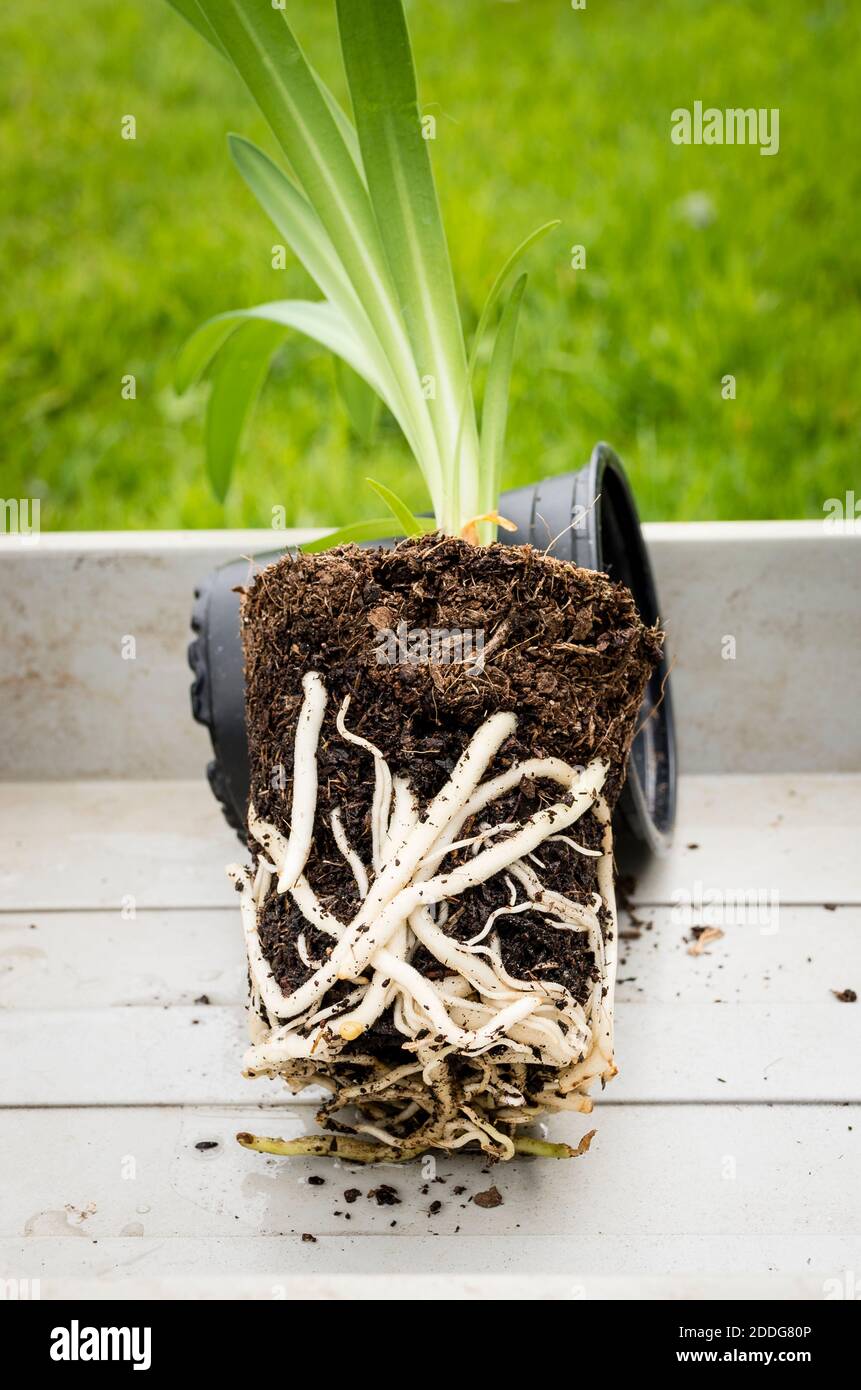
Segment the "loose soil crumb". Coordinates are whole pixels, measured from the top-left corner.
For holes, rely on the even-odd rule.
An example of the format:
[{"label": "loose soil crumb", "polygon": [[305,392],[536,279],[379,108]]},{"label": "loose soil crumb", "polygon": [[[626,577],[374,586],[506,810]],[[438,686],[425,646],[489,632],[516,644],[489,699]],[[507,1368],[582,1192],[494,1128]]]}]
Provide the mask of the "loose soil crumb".
[{"label": "loose soil crumb", "polygon": [[840,1002],[849,1003],[853,1003],[857,1001],[857,992],[849,987],[841,991],[833,990],[831,991]]},{"label": "loose soil crumb", "polygon": [[353,1204],[361,1195],[360,1189],[356,1188],[349,1188],[344,1191],[343,1196],[347,1204]]},{"label": "loose soil crumb", "polygon": [[400,1204],[402,1200],[398,1194],[397,1189],[388,1184],[381,1184],[381,1185],[369,1191],[367,1195],[369,1199],[375,1199],[378,1206],[382,1206]]},{"label": "loose soil crumb", "polygon": [[503,1204],[504,1199],[496,1186],[491,1186],[488,1190],[473,1194],[472,1200],[475,1205],[486,1209],[498,1207]]},{"label": "loose soil crumb", "polygon": [[311,1175],[308,1179],[308,1184],[314,1186],[320,1186],[324,1185],[326,1180],[322,1176],[316,1175]]},{"label": "loose soil crumb", "polygon": [[302,1241],[306,1243],[317,1243],[317,1237],[310,1233],[303,1233],[301,1237]]}]

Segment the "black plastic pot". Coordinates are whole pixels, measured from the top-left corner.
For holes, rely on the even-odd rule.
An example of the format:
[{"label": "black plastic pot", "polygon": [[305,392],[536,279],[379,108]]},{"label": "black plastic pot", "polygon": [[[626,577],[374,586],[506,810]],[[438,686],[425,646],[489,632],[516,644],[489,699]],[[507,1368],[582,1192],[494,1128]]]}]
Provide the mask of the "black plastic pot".
[{"label": "black plastic pot", "polygon": [[[501,541],[516,544],[530,542],[537,548],[587,568],[601,570],[630,587],[644,622],[651,624],[660,616],[654,581],[630,487],[620,461],[608,444],[597,444],[586,467],[502,495],[500,513],[517,524],[517,532],[500,532]],[[212,572],[195,592],[189,662],[194,675],[191,691],[193,717],[208,728],[215,756],[207,768],[208,779],[229,824],[242,835],[249,784],[248,750],[245,726],[243,661],[239,631],[239,595],[235,590],[248,579],[248,559],[237,559]],[[626,832],[647,849],[659,854],[669,847],[675,816],[676,788],[675,736],[666,663],[651,678],[643,701],[639,729],[632,748],[626,784],[616,812],[615,831]],[[281,551],[255,558],[260,565],[277,559]]]}]

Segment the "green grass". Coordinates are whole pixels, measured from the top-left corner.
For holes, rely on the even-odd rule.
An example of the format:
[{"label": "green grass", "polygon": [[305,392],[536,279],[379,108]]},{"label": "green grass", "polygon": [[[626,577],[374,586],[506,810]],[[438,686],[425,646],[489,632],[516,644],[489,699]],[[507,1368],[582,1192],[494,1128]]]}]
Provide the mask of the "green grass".
[{"label": "green grass", "polygon": [[[534,225],[557,215],[563,227],[532,251],[513,387],[505,486],[576,467],[599,437],[612,441],[629,468],[644,516],[665,519],[821,516],[824,499],[861,488],[858,316],[861,293],[861,146],[857,137],[857,93],[861,88],[861,11],[838,0],[666,0],[660,5],[608,0],[575,13],[566,0],[417,0],[409,8],[425,110],[438,117],[434,157],[461,301],[470,327],[506,252]],[[278,505],[292,524],[341,523],[380,508],[361,480],[370,472],[418,509],[426,504],[420,478],[390,422],[370,448],[352,439],[329,359],[296,338],[278,357],[224,509],[213,500],[203,475],[203,391],[179,401],[170,388],[174,352],[200,320],[220,310],[310,291],[299,268],[271,269],[271,249],[277,239],[227,158],[225,132],[232,128],[275,148],[231,71],[159,0],[7,1],[0,12],[3,330],[0,340],[0,496],[40,496],[45,529],[268,525]],[[768,159],[749,147],[676,147],[669,141],[670,111],[699,99],[709,106],[780,107],[780,153]],[[305,46],[340,94],[333,15],[323,0],[297,0],[288,7]],[[587,246],[587,270],[573,273],[567,252],[575,242]],[[120,139],[121,118],[136,116],[137,140]],[[721,400],[721,377],[737,378],[737,400]],[[122,400],[121,378],[136,376],[136,400]]]}]

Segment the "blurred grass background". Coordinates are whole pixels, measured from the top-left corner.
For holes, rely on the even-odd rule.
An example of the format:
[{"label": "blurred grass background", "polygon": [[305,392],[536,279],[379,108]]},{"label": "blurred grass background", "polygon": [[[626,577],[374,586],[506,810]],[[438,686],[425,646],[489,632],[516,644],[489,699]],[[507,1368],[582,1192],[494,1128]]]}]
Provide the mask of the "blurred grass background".
[{"label": "blurred grass background", "polygon": [[[461,300],[469,328],[504,256],[534,225],[558,215],[563,227],[532,251],[509,431],[508,486],[578,466],[599,437],[614,443],[631,473],[643,515],[653,519],[821,517],[824,499],[861,489],[858,394],[861,158],[857,129],[861,78],[861,6],[842,0],[589,0],[584,12],[558,0],[415,0],[409,6],[424,110],[438,117],[433,152]],[[380,510],[362,479],[369,472],[421,508],[424,487],[390,421],[370,448],[352,438],[329,358],[296,338],[277,357],[224,508],[208,492],[201,451],[205,388],[179,401],[170,387],[174,351],[200,320],[220,310],[310,292],[300,268],[271,269],[272,231],[227,158],[225,132],[233,128],[275,149],[235,76],[162,0],[6,1],[0,12],[3,328],[0,344],[0,496],[41,496],[43,529],[269,525],[273,506],[285,507],[288,524],[339,523]],[[750,147],[677,147],[669,140],[670,112],[700,99],[708,106],[780,107],[780,152],[769,159]],[[314,61],[343,97],[332,8],[325,0],[290,0],[287,9]],[[584,244],[587,270],[570,270],[570,246]],[[122,116],[136,116],[137,140],[121,140]],[[721,377],[736,376],[737,399],[721,399]],[[122,400],[121,377],[136,376],[136,400]]]}]

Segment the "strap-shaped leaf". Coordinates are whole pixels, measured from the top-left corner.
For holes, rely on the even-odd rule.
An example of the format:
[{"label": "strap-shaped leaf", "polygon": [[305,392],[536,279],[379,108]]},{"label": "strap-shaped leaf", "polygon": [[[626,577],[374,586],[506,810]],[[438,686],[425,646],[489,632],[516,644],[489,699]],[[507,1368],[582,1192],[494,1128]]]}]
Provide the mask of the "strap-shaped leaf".
[{"label": "strap-shaped leaf", "polygon": [[[307,553],[319,552],[341,544],[383,540],[396,540],[406,534],[395,520],[390,516],[352,523],[311,541],[302,544],[300,548]],[[432,518],[415,518],[420,523],[422,532],[428,534],[436,530],[436,521]]]},{"label": "strap-shaped leaf", "polygon": [[546,234],[560,225],[560,219],[553,219],[535,229],[526,237],[519,244],[506,260],[496,277],[483,307],[474,336],[469,358],[470,380],[474,371],[481,345],[492,314],[508,279],[518,263],[529,249]]},{"label": "strap-shaped leaf", "polygon": [[348,276],[316,214],[308,201],[288,176],[268,155],[252,142],[232,132],[228,137],[230,153],[243,179],[265,212],[324,294],[344,312],[348,305],[350,315],[360,316],[371,331]]},{"label": "strap-shaped leaf", "polygon": [[323,536],[302,544],[300,548],[307,553],[321,552],[339,544],[400,538],[405,534],[391,516],[387,516],[349,524]]},{"label": "strap-shaped leaf", "polygon": [[201,10],[196,0],[168,0],[168,2],[196,32],[206,39],[223,57],[229,57],[217,34]]},{"label": "strap-shaped leaf", "polygon": [[287,329],[266,320],[248,320],[235,331],[219,353],[212,374],[206,422],[206,449],[207,471],[213,489],[219,501],[223,501],[227,493],[242,433],[267,375],[271,358],[285,337]]},{"label": "strap-shaped leaf", "polygon": [[[326,102],[362,178],[361,159],[356,131],[354,127],[335,96],[318,73],[311,69],[316,82]],[[168,0],[169,4],[203,37],[224,57],[229,60],[229,55],[216,32],[201,10],[197,0]]]},{"label": "strap-shaped leaf", "polygon": [[[504,307],[495,339],[487,376],[482,412],[481,431],[481,499],[483,511],[490,512],[496,507],[501,485],[509,402],[509,391],[519,313],[527,280],[525,273],[518,278]],[[485,522],[480,526],[486,528],[492,524]],[[487,537],[493,539],[493,532]]]},{"label": "strap-shaped leaf", "polygon": [[[403,430],[410,445],[415,447],[409,413],[398,382],[325,230],[310,204],[286,173],[253,143],[237,135],[231,135],[228,140],[232,156],[244,180],[276,227],[329,301],[339,309],[364,349],[368,360],[384,389],[383,399]],[[352,394],[348,407],[365,388],[362,382]],[[365,402],[364,418],[370,422],[372,407]]]},{"label": "strap-shaped leaf", "polygon": [[[402,0],[336,0],[343,55],[368,188],[413,347],[419,376],[434,378],[435,396],[429,406],[445,465],[452,469],[466,369],[464,344],[449,255],[434,182],[427,141],[423,138],[412,55]],[[465,449],[469,447],[469,419],[462,438]]]},{"label": "strap-shaped leaf", "polygon": [[198,0],[201,7],[284,150],[302,190],[318,216],[360,300],[398,380],[410,418],[411,436],[437,508],[442,506],[442,476],[439,454],[408,338],[368,194],[335,118],[282,12],[273,8],[269,0]]},{"label": "strap-shaped leaf", "polygon": [[360,176],[364,183],[364,175],[358,138],[355,128],[338,101],[325,82],[312,67],[311,72],[314,77]]},{"label": "strap-shaped leaf", "polygon": [[183,392],[216,360],[211,376],[212,384],[207,413],[206,438],[207,470],[215,493],[222,501],[227,492],[243,429],[264,381],[272,355],[290,329],[301,332],[329,350],[363,378],[378,396],[383,393],[358,341],[333,305],[301,301],[281,301],[216,316],[201,326],[183,346],[174,376],[177,391]]},{"label": "strap-shaped leaf", "polygon": [[247,320],[263,320],[303,333],[348,363],[378,394],[383,395],[382,385],[374,375],[373,364],[368,362],[362,346],[351,331],[338,310],[330,304],[296,300],[275,302],[221,314],[201,325],[186,343],[180,353],[175,372],[175,388],[180,394],[197,380],[206,369],[213,357],[241,323]]},{"label": "strap-shaped leaf", "polygon": [[422,524],[392,489],[370,478],[366,478],[366,481],[389,509],[405,535],[417,535],[422,533]]},{"label": "strap-shaped leaf", "polygon": [[[456,467],[455,471],[456,485],[459,492],[461,474],[469,471],[470,459],[463,459],[463,439],[467,421],[473,410],[473,386],[479,353],[492,314],[508,279],[519,261],[536,242],[551,230],[560,225],[559,219],[555,219],[540,226],[523,239],[509,256],[496,276],[481,313],[469,354],[467,375],[463,392],[455,452]],[[493,510],[496,506],[496,498],[488,505],[492,485],[483,472],[483,452],[480,457],[477,471],[479,475],[478,493],[481,500],[477,511]]]}]

